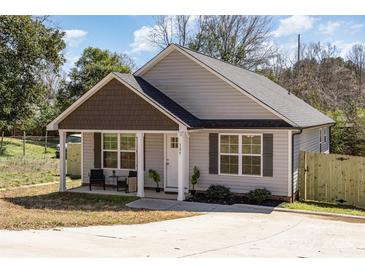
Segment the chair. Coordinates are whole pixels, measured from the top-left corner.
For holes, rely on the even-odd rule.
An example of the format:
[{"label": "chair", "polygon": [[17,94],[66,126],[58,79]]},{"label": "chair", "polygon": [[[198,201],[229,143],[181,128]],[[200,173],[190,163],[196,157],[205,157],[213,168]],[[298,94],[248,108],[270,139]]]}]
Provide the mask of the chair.
[{"label": "chair", "polygon": [[137,190],[137,171],[129,171],[128,177],[127,180],[128,188],[128,192],[136,192]]},{"label": "chair", "polygon": [[89,179],[89,186],[90,192],[92,189],[92,185],[102,185],[104,190],[106,189],[105,181],[105,177],[104,174],[103,169],[92,169],[90,170]]}]

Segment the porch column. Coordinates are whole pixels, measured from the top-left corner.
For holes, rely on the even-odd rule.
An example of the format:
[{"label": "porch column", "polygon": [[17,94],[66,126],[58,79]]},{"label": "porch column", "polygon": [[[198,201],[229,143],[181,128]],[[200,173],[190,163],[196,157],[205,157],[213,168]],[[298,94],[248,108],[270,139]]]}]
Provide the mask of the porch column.
[{"label": "porch column", "polygon": [[66,145],[65,147],[66,139],[66,132],[59,130],[59,137],[60,149],[59,153],[60,173],[60,182],[59,191],[62,192],[66,191]]},{"label": "porch column", "polygon": [[188,135],[187,131],[179,131],[178,134],[179,147],[178,152],[178,198],[176,198],[180,201],[182,201],[185,199],[185,195],[184,190],[188,180],[188,168],[187,164],[188,148],[189,150],[187,143]]},{"label": "porch column", "polygon": [[140,197],[144,197],[144,133],[142,132],[138,132],[137,135],[137,154],[138,152],[137,159],[137,184],[138,182],[137,191],[137,196]]}]

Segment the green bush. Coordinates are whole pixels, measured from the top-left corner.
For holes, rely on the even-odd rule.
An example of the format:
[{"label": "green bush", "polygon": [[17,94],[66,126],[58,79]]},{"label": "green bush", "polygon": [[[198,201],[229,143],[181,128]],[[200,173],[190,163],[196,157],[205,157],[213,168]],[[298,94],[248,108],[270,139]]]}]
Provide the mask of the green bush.
[{"label": "green bush", "polygon": [[248,193],[248,197],[250,200],[260,204],[266,200],[271,198],[271,192],[264,188],[262,189],[257,189],[253,190]]},{"label": "green bush", "polygon": [[211,185],[207,190],[207,198],[213,200],[223,200],[231,198],[232,194],[229,188],[226,187],[221,185]]}]

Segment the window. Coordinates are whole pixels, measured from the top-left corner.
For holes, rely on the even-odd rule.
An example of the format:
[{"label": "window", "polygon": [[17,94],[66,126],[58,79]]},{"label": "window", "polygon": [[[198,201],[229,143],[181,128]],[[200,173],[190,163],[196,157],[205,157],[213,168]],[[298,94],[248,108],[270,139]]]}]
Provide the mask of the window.
[{"label": "window", "polygon": [[127,134],[107,133],[103,133],[103,153],[102,151],[103,158],[103,168],[128,169],[135,169],[136,165],[136,143],[134,134]]},{"label": "window", "polygon": [[247,175],[253,175],[260,176],[262,168],[262,134],[220,134],[220,174]]},{"label": "window", "polygon": [[324,143],[327,143],[328,137],[328,130],[329,129],[325,128],[323,130],[323,139]]},{"label": "window", "polygon": [[106,133],[108,134],[103,134],[103,167],[108,168],[118,168],[118,134],[112,134]]},{"label": "window", "polygon": [[173,148],[178,148],[178,137],[171,137],[170,142],[170,147]]},{"label": "window", "polygon": [[123,169],[135,169],[136,156],[135,149],[136,148],[135,135],[133,134],[120,134],[120,168]]},{"label": "window", "polygon": [[249,175],[261,175],[261,136],[257,135],[249,136],[251,135],[242,135],[242,174]]}]

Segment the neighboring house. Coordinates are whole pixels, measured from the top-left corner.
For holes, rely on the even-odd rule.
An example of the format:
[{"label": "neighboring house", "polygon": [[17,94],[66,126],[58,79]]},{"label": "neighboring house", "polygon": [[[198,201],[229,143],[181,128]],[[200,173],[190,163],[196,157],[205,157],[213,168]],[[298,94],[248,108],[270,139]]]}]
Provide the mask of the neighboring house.
[{"label": "neighboring house", "polygon": [[[298,167],[300,150],[329,152],[329,128],[334,121],[265,77],[177,45],[171,44],[133,74],[110,73],[47,126],[48,130],[58,130],[61,138],[61,154],[67,132],[82,132],[82,182],[88,185],[88,173],[91,168],[103,168],[108,174],[115,170],[120,174],[129,170],[137,170],[138,178],[138,196],[144,197],[144,188],[155,186],[147,175],[148,169],[156,169],[160,174],[164,192],[178,192],[178,200],[183,200],[188,189],[193,167],[197,166],[202,173],[196,190],[204,190],[214,183],[228,186],[234,193],[244,193],[257,188],[268,188],[276,198],[289,199],[298,188]],[[65,189],[64,156],[61,155],[61,191]]]}]

